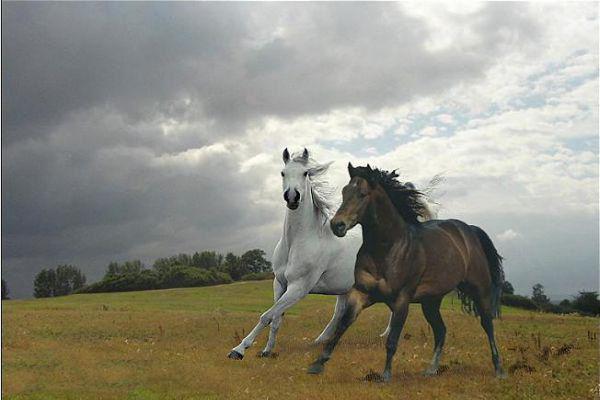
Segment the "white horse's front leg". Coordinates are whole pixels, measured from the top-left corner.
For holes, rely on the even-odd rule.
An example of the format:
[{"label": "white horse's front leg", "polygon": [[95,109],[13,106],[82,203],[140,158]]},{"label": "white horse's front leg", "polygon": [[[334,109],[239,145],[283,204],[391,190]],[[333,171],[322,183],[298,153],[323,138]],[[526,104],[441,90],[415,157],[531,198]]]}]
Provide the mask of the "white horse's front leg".
[{"label": "white horse's front leg", "polygon": [[322,343],[329,339],[333,334],[341,317],[344,313],[346,307],[347,301],[347,295],[338,295],[333,316],[320,335],[315,339],[315,343]]},{"label": "white horse's front leg", "polygon": [[236,359],[242,359],[247,348],[251,346],[260,332],[276,318],[279,318],[287,310],[308,294],[310,286],[308,285],[290,284],[285,292],[280,298],[271,308],[261,315],[258,323],[250,333],[244,338],[240,344],[232,349],[228,356],[229,358]]},{"label": "white horse's front leg", "polygon": [[[275,345],[276,341],[276,336],[281,323],[283,319],[283,314],[279,317],[274,318],[270,326],[269,336],[267,343],[265,347],[259,354],[260,357],[269,357]],[[275,278],[273,282],[274,298],[274,302],[277,302],[281,296],[285,293],[285,287]]]}]

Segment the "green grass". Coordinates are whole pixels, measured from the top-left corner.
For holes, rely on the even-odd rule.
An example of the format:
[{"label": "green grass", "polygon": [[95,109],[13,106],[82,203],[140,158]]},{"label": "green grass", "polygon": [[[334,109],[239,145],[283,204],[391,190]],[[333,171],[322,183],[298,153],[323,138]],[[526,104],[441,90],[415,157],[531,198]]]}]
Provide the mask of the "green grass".
[{"label": "green grass", "polygon": [[[74,295],[60,298],[2,302],[2,396],[7,399],[233,399],[259,398],[280,399],[334,398],[357,399],[469,398],[480,399],[556,399],[594,398],[598,397],[598,342],[592,338],[598,331],[598,319],[535,313],[503,307],[503,318],[495,323],[497,338],[506,369],[514,370],[507,380],[495,380],[486,338],[477,320],[460,312],[459,302],[450,296],[444,300],[442,313],[448,329],[447,343],[442,362],[445,371],[438,377],[428,378],[420,376],[432,353],[432,336],[418,306],[413,304],[395,360],[393,381],[387,385],[365,382],[361,378],[371,370],[380,371],[385,357],[384,342],[377,334],[386,326],[388,311],[383,305],[377,305],[365,311],[344,337],[322,376],[308,376],[305,369],[320,350],[311,343],[331,317],[335,298],[327,296],[309,296],[287,313],[279,335],[276,359],[261,359],[254,357],[267,340],[264,333],[241,361],[226,359],[227,352],[254,326],[260,313],[271,305],[272,293],[270,281],[261,281],[211,287],[123,293]],[[570,351],[559,351],[564,345],[574,346]]]}]

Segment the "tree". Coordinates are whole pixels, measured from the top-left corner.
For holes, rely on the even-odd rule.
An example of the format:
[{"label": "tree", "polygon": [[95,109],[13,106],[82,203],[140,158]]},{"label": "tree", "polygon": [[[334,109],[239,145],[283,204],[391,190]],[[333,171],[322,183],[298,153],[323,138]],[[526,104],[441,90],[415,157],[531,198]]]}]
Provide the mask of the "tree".
[{"label": "tree", "polygon": [[58,265],[55,270],[53,269],[44,269],[36,275],[34,282],[34,296],[39,298],[42,297],[49,297],[67,295],[81,288],[85,285],[86,279],[85,275],[76,267],[69,265]]},{"label": "tree", "polygon": [[548,305],[550,302],[549,298],[545,295],[544,290],[544,286],[539,283],[538,283],[533,286],[532,291],[532,300],[540,309],[544,308],[544,306]]},{"label": "tree", "polygon": [[598,300],[598,292],[592,291],[593,292],[581,291],[575,298],[571,304],[574,309],[582,313],[592,315],[596,315],[600,314],[600,300]]},{"label": "tree", "polygon": [[1,279],[1,298],[2,300],[6,300],[10,299],[9,296],[9,290],[6,281],[3,279]]},{"label": "tree", "polygon": [[54,296],[58,296],[67,295],[81,288],[85,285],[86,279],[85,275],[77,267],[69,265],[61,265],[56,267],[55,280]]},{"label": "tree", "polygon": [[232,279],[237,281],[246,273],[243,268],[241,263],[240,258],[232,253],[228,253],[225,257],[224,268],[225,272],[229,273]]},{"label": "tree", "polygon": [[512,284],[508,281],[504,281],[502,287],[502,294],[508,294],[513,295],[514,293],[514,288]]},{"label": "tree", "polygon": [[160,273],[167,271],[173,264],[171,259],[167,258],[160,258],[156,260],[155,261],[153,265],[154,270],[155,270]]},{"label": "tree", "polygon": [[34,297],[39,298],[50,297],[54,296],[55,280],[55,271],[52,269],[42,269],[36,276],[34,280]]},{"label": "tree", "polygon": [[572,302],[567,299],[563,299],[559,304],[559,306],[564,307],[562,308],[566,309],[572,308]]},{"label": "tree", "polygon": [[244,273],[256,273],[267,272],[271,270],[271,264],[265,257],[265,252],[260,249],[253,249],[244,253],[241,257],[241,261],[243,268],[246,272]]},{"label": "tree", "polygon": [[222,259],[222,255],[218,254],[214,251],[204,251],[200,253],[197,252],[192,256],[191,263],[192,266],[205,269],[215,268],[219,266]]},{"label": "tree", "polygon": [[187,266],[191,266],[192,264],[192,259],[188,254],[182,253],[177,256],[176,257],[176,261],[177,265]]},{"label": "tree", "polygon": [[107,268],[106,272],[104,276],[104,280],[109,278],[114,277],[120,274],[120,267],[118,263],[116,262],[110,262]]},{"label": "tree", "polygon": [[119,264],[115,262],[111,262],[108,266],[104,278],[110,278],[122,275],[133,274],[137,274],[141,272],[144,268],[143,263],[139,260],[135,260],[131,261],[127,261],[122,264]]}]

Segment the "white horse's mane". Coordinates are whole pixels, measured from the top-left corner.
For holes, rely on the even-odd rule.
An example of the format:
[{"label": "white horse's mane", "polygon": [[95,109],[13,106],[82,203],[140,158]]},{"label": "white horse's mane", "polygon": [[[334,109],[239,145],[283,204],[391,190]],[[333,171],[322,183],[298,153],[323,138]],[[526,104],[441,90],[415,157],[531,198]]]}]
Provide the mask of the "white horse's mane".
[{"label": "white horse's mane", "polygon": [[323,220],[324,225],[331,217],[335,210],[336,206],[334,198],[335,189],[330,186],[329,183],[325,177],[327,171],[332,162],[324,163],[323,164],[319,163],[311,157],[307,159],[303,157],[302,153],[293,153],[291,159],[295,162],[301,163],[308,168],[308,177],[310,185],[311,194],[315,208]]}]

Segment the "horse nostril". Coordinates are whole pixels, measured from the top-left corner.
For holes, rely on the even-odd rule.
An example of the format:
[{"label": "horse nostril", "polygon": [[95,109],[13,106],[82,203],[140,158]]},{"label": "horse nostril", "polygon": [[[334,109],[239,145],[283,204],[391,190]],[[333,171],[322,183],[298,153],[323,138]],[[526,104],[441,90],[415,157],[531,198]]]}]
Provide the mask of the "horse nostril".
[{"label": "horse nostril", "polygon": [[333,226],[333,230],[336,232],[340,233],[344,231],[345,231],[346,225],[344,222],[341,221],[336,223]]},{"label": "horse nostril", "polygon": [[297,202],[299,202],[300,198],[300,194],[296,189],[295,191],[295,197],[294,201]]},{"label": "horse nostril", "polygon": [[288,199],[289,189],[285,191],[283,195],[285,201],[287,202],[289,201]]}]

